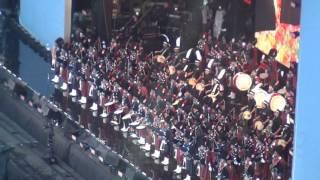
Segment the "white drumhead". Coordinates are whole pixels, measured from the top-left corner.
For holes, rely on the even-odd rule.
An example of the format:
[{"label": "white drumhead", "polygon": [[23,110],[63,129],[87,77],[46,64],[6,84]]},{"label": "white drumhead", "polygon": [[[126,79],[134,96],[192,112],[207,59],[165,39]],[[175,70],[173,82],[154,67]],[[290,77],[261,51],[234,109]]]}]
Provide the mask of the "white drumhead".
[{"label": "white drumhead", "polygon": [[123,109],[118,109],[113,113],[117,115],[122,113],[123,111]]},{"label": "white drumhead", "polygon": [[106,106],[110,106],[116,103],[113,101],[110,102],[108,102],[104,105]]},{"label": "white drumhead", "polygon": [[124,120],[130,119],[132,115],[133,114],[129,113],[125,115],[121,118]]},{"label": "white drumhead", "polygon": [[241,91],[245,91],[249,90],[252,85],[252,78],[247,74],[240,72],[238,73],[234,76],[234,83],[238,90],[239,89]]},{"label": "white drumhead", "polygon": [[275,112],[278,111],[284,111],[284,109],[286,105],[286,99],[281,95],[276,93],[272,95],[270,102],[270,109]]},{"label": "white drumhead", "polygon": [[145,129],[147,127],[144,125],[139,125],[139,127],[138,125],[136,129],[139,130]]}]

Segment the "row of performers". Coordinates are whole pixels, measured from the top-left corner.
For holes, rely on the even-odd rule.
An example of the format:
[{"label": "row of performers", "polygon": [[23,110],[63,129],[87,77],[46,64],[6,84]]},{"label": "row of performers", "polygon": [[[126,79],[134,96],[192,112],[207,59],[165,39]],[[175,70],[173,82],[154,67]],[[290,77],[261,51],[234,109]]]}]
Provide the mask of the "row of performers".
[{"label": "row of performers", "polygon": [[[78,49],[79,45],[71,47],[76,49],[73,54],[62,48],[53,53],[53,63],[56,74],[52,82],[58,83],[62,79],[61,90],[70,91],[70,95],[81,97],[79,101],[82,105],[87,103],[87,97],[92,104],[90,110],[102,112],[100,117],[106,117],[110,114],[120,114],[112,124],[121,125],[121,130],[125,132],[133,125],[146,128],[165,131],[163,143],[168,144],[179,144],[175,154],[183,154],[178,152],[187,152],[189,159],[199,156],[202,148],[207,154],[216,154],[216,160],[208,161],[208,157],[202,156],[206,170],[219,170],[218,166],[225,167],[238,165],[243,166],[247,160],[252,167],[259,162],[266,164],[270,172],[269,164],[276,159],[280,161],[273,166],[274,168],[283,159],[287,160],[292,134],[290,130],[293,126],[292,115],[294,104],[294,75],[291,71],[280,70],[273,68],[267,58],[262,58],[258,66],[247,53],[254,49],[248,45],[239,45],[217,44],[209,49],[202,40],[198,47],[190,49],[186,52],[179,52],[178,48],[172,49],[165,44],[163,50],[154,55],[153,54],[143,55],[143,48],[136,44],[123,48],[115,42],[111,43],[110,47],[103,46],[95,50],[91,47]],[[245,137],[247,142],[252,142],[251,152],[243,153],[245,145]],[[152,144],[152,139],[146,143],[147,138],[142,135],[141,144]],[[184,161],[177,161],[179,166],[175,169],[179,172]],[[234,147],[230,142],[226,142],[228,138],[236,142]],[[172,156],[172,151],[168,150],[165,156]],[[78,55],[77,50],[81,51],[82,59]],[[280,147],[281,151],[275,151],[276,147]],[[216,171],[216,175],[221,174],[222,171]],[[139,114],[139,118],[134,118],[135,114]],[[94,59],[95,53],[99,55]],[[286,169],[282,167],[274,169]],[[238,172],[234,172],[240,177]]]}]

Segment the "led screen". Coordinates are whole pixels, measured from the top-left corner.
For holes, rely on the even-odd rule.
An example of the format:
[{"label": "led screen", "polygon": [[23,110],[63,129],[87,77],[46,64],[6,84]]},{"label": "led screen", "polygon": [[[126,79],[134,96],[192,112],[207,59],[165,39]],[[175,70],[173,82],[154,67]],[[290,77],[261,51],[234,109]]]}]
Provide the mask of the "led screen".
[{"label": "led screen", "polygon": [[257,38],[257,42],[256,47],[268,55],[270,49],[276,48],[278,52],[276,59],[278,61],[284,65],[290,68],[290,62],[297,62],[298,60],[299,41],[299,37],[297,37],[295,33],[300,31],[300,25],[294,25],[282,23],[280,22],[281,12],[281,6],[282,0],[274,0],[275,11],[276,19],[276,29],[269,31],[264,31],[256,32],[255,37]]}]

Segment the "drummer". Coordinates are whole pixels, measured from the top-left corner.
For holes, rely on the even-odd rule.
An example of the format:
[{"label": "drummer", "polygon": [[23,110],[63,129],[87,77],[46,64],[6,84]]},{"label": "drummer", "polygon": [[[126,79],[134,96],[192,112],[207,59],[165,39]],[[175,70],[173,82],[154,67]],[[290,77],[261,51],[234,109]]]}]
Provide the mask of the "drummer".
[{"label": "drummer", "polygon": [[121,92],[122,88],[118,86],[120,85],[117,84],[115,85],[114,86],[112,92],[112,97],[113,101],[117,102],[121,102],[121,97],[122,99]]},{"label": "drummer", "polygon": [[131,107],[131,104],[132,96],[125,90],[122,91],[121,105],[125,107]]},{"label": "drummer", "polygon": [[280,115],[280,113],[278,112],[274,112],[274,117],[271,122],[272,124],[271,128],[271,132],[275,135],[279,134],[281,132],[282,122]]},{"label": "drummer", "polygon": [[92,106],[90,108],[91,110],[96,111],[98,110],[98,103],[99,99],[98,95],[98,91],[96,83],[95,84],[93,80],[88,81],[90,82],[89,96],[92,102]]},{"label": "drummer", "polygon": [[138,88],[138,90],[139,100],[142,101],[146,100],[148,97],[149,92],[147,87],[143,85],[139,85]]},{"label": "drummer", "polygon": [[137,98],[135,97],[133,97],[131,105],[131,109],[132,109],[134,113],[138,114],[139,110],[139,106],[140,104]]}]

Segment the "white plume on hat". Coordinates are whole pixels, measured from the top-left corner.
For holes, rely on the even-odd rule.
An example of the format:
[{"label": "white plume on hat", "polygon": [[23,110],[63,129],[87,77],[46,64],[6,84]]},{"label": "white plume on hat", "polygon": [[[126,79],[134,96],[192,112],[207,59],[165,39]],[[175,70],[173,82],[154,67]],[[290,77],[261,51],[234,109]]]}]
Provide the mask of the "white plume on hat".
[{"label": "white plume on hat", "polygon": [[193,49],[194,48],[190,48],[187,52],[186,55],[186,57],[188,60],[190,56]]},{"label": "white plume on hat", "polygon": [[219,73],[217,78],[218,80],[222,79],[226,72],[225,68],[224,70],[223,68]]},{"label": "white plume on hat", "polygon": [[209,68],[209,70],[212,66],[214,62],[214,59],[210,59],[208,65],[207,63],[207,68]]},{"label": "white plume on hat", "polygon": [[291,118],[290,114],[287,114],[286,121],[287,124],[294,124],[294,119]]},{"label": "white plume on hat", "polygon": [[180,47],[181,41],[181,37],[178,37],[176,40],[176,47]]},{"label": "white plume on hat", "polygon": [[197,60],[200,61],[202,60],[202,56],[199,50],[195,50],[197,51],[195,52]]},{"label": "white plume on hat", "polygon": [[161,34],[160,36],[164,37],[167,43],[169,43],[170,42],[169,37],[165,34]]},{"label": "white plume on hat", "polygon": [[230,99],[235,99],[236,95],[232,90],[228,96]]}]

